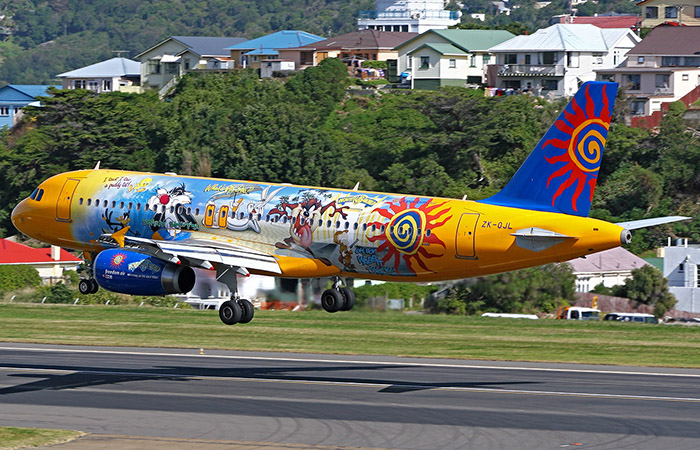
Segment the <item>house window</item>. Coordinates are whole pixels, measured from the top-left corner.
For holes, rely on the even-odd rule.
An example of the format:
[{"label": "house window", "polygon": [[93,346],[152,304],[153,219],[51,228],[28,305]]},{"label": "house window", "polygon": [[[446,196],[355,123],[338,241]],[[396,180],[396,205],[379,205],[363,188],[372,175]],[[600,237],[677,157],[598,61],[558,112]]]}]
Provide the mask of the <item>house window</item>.
[{"label": "house window", "polygon": [[573,68],[578,68],[579,66],[579,52],[568,52],[567,55],[567,66]]},{"label": "house window", "polygon": [[638,74],[626,74],[628,75],[624,75],[624,81],[627,89],[630,90],[640,90],[640,75]]},{"label": "house window", "polygon": [[592,56],[592,63],[595,64],[602,64],[603,62],[604,54],[602,53],[593,53]]},{"label": "house window", "polygon": [[645,115],[645,101],[632,101],[630,105],[631,113],[633,115],[638,116]]},{"label": "house window", "polygon": [[682,77],[682,81],[689,81],[689,74],[683,74]]},{"label": "house window", "polygon": [[112,89],[112,80],[103,80],[103,84],[102,89],[104,91],[111,91]]},{"label": "house window", "polygon": [[678,16],[678,8],[675,6],[668,6],[666,7],[665,8],[665,18],[677,18]]},{"label": "house window", "polygon": [[160,62],[157,60],[149,60],[147,65],[147,69],[149,74],[160,74],[161,72],[160,66]]},{"label": "house window", "polygon": [[184,59],[184,70],[186,70],[186,71],[190,69],[190,60],[191,59],[188,58]]},{"label": "house window", "polygon": [[694,9],[694,17],[696,18],[700,18],[700,6],[695,6]]},{"label": "house window", "polygon": [[517,64],[517,54],[511,54],[513,53],[509,54],[505,54],[504,57],[504,64]]},{"label": "house window", "polygon": [[542,53],[542,63],[547,65],[551,65],[555,64],[556,56],[556,52],[546,52]]},{"label": "house window", "polygon": [[655,77],[655,87],[660,88],[668,88],[669,86],[670,75],[668,74],[656,74]]},{"label": "house window", "polygon": [[453,59],[449,59],[449,68],[456,68],[456,59],[452,58]]},{"label": "house window", "polygon": [[84,89],[85,87],[85,80],[73,80],[72,85],[73,83],[73,89]]},{"label": "house window", "polygon": [[165,63],[165,67],[167,75],[168,74],[177,74],[178,72],[178,63],[172,62],[167,62],[169,63]]},{"label": "house window", "polygon": [[483,56],[483,64],[485,65],[490,63],[491,55],[487,54],[486,54],[484,55]]},{"label": "house window", "polygon": [[407,68],[410,69],[412,68],[413,64],[413,58],[412,56],[408,56],[407,59]]},{"label": "house window", "polygon": [[543,80],[542,82],[542,86],[543,90],[554,91],[558,90],[558,81],[556,80]]},{"label": "house window", "polygon": [[99,91],[100,83],[99,81],[95,80],[89,80],[87,84],[89,90],[96,92],[98,92]]},{"label": "house window", "polygon": [[645,57],[643,56],[638,56],[637,59],[637,64],[644,64],[645,60]]},{"label": "house window", "polygon": [[470,67],[476,67],[476,55],[474,54],[473,53],[470,57]]},{"label": "house window", "polygon": [[651,6],[647,6],[649,7],[646,7],[646,18],[650,19],[654,19],[658,18],[658,7]]},{"label": "house window", "polygon": [[526,65],[530,65],[531,63],[531,56],[532,55],[529,54],[525,55],[525,63]]},{"label": "house window", "polygon": [[258,61],[258,57],[257,56],[253,56],[252,59],[253,62],[257,62]]},{"label": "house window", "polygon": [[428,69],[430,66],[430,60],[429,56],[421,56],[420,59],[421,63],[420,68],[423,69]]},{"label": "house window", "polygon": [[9,116],[9,106],[0,106],[0,116],[5,116],[3,117]]}]

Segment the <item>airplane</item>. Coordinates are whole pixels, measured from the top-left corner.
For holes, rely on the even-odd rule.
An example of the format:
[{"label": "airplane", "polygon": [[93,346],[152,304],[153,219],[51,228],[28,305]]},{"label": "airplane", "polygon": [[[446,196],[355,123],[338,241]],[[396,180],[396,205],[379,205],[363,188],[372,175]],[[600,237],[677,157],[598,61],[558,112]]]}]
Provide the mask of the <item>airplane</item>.
[{"label": "airplane", "polygon": [[237,277],[252,273],[287,278],[332,278],[333,286],[322,293],[321,306],[328,312],[351,310],[356,296],[341,280],[356,277],[388,281],[421,282],[458,279],[510,271],[553,262],[561,262],[629,243],[632,229],[689,219],[680,215],[614,224],[588,217],[617,91],[617,83],[585,82],[502,191],[488,198],[477,201],[374,192],[294,185],[100,169],[71,171],[47,179],[13,209],[12,222],[22,233],[48,243],[82,251],[90,275],[79,282],[80,293],[94,293],[99,288],[132,295],[162,295],[186,293],[208,275],[229,288],[231,298],[220,305],[219,317],[227,325],[250,322],[254,315],[253,304],[237,294]]}]

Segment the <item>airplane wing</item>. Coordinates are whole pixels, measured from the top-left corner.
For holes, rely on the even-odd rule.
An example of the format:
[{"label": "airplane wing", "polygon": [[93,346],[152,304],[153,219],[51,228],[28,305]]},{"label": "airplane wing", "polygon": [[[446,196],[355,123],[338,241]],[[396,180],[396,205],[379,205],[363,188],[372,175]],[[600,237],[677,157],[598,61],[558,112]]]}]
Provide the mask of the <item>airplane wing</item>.
[{"label": "airplane wing", "polygon": [[648,227],[667,223],[671,223],[679,221],[691,219],[691,217],[679,216],[669,216],[665,217],[662,217],[632,221],[616,223],[617,225],[626,229],[630,230]]},{"label": "airplane wing", "polygon": [[168,240],[158,240],[128,236],[117,233],[104,235],[100,238],[100,242],[110,245],[136,249],[150,254],[162,260],[178,263],[184,260],[190,265],[207,269],[211,269],[214,262],[235,268],[247,275],[247,269],[251,269],[281,274],[281,270],[277,259],[272,255],[256,250],[241,246],[220,242],[215,242],[207,240],[187,239],[174,241]]}]

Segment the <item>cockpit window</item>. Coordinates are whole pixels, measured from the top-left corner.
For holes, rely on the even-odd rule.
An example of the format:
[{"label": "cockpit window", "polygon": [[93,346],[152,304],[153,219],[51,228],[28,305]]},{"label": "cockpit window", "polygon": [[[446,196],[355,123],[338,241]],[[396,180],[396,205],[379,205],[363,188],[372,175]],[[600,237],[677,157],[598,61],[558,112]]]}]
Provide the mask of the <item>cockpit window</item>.
[{"label": "cockpit window", "polygon": [[43,197],[44,191],[43,189],[39,189],[38,193],[36,197],[36,201],[41,201],[42,197]]},{"label": "cockpit window", "polygon": [[35,200],[36,197],[38,193],[39,189],[37,188],[29,195],[30,199]]}]

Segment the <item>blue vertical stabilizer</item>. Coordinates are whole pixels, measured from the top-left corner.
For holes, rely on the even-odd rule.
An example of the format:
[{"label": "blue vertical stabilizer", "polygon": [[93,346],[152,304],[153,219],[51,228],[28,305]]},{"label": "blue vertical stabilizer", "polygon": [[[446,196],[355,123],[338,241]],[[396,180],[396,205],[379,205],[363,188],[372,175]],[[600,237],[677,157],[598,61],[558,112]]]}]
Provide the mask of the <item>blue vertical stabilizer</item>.
[{"label": "blue vertical stabilizer", "polygon": [[617,89],[617,83],[601,82],[585,82],[510,181],[500,193],[479,202],[496,205],[544,211],[558,212],[586,217],[589,213],[609,127]]}]

